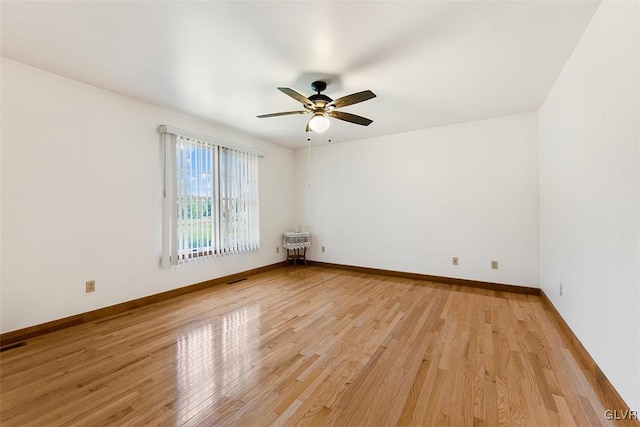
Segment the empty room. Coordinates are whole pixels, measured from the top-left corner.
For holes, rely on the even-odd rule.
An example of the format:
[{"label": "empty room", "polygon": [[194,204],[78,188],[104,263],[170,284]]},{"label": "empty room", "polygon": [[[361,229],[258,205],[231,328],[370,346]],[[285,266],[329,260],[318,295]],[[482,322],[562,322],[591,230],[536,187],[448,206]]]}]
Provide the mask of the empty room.
[{"label": "empty room", "polygon": [[0,1],[0,425],[5,426],[281,425],[454,426],[639,426],[640,409],[640,4],[637,0],[375,1],[17,1]]}]

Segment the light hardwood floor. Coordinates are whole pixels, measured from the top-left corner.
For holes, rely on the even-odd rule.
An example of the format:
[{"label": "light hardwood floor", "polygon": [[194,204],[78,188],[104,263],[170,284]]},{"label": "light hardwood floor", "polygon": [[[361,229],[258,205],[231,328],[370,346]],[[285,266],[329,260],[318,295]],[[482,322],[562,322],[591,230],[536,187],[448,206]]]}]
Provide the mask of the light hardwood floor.
[{"label": "light hardwood floor", "polygon": [[486,425],[625,425],[604,419],[604,409],[562,341],[557,324],[546,314],[539,296],[506,293],[315,267],[290,267],[259,274],[232,285],[221,285],[107,318],[28,340],[26,345],[0,354],[0,421],[3,426],[196,425]]}]

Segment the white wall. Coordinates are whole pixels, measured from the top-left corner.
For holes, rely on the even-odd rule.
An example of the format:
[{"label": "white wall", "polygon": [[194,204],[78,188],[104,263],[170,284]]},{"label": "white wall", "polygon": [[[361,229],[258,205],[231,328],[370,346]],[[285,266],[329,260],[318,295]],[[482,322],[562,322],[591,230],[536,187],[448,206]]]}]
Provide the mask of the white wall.
[{"label": "white wall", "polygon": [[[3,262],[2,249],[2,240],[3,236],[2,227],[3,222],[2,219],[2,199],[3,201],[2,190],[3,187],[2,182],[2,163],[3,139],[1,133],[3,127],[2,122],[3,121],[1,105],[1,100],[0,103],[0,310],[2,306],[2,266]],[[3,88],[0,83],[0,100],[4,99],[3,96]],[[2,81],[3,75],[2,71],[2,67],[0,65],[0,82]],[[0,332],[1,330],[2,323],[1,318],[1,312],[0,315]]]},{"label": "white wall", "polygon": [[[1,170],[2,212],[1,331],[6,332],[276,262],[285,258],[274,250],[281,242],[281,233],[293,225],[293,151],[261,141],[212,123],[146,104],[2,58],[2,159]],[[261,251],[246,255],[235,255],[170,269],[160,268],[161,243],[160,146],[157,126],[168,124],[242,145],[258,147],[268,153],[260,162]],[[96,293],[84,294],[85,280],[96,279]]]},{"label": "white wall", "polygon": [[[621,2],[604,0],[540,110],[541,240],[541,286],[597,363],[632,409],[640,410],[640,279],[639,268],[640,188],[639,89],[640,70],[638,64],[640,48],[638,29],[640,25],[638,2]],[[564,288],[563,296],[558,295],[560,282]]]},{"label": "white wall", "polygon": [[[308,255],[312,260],[409,272],[538,287],[538,129],[537,114],[532,112],[346,143],[320,145],[312,148],[310,187],[308,177],[308,153],[306,149],[296,151],[296,193],[298,210],[296,220],[312,233],[312,247]],[[490,270],[490,260],[499,260],[499,270]],[[450,259],[459,256],[459,266],[453,266]]]}]

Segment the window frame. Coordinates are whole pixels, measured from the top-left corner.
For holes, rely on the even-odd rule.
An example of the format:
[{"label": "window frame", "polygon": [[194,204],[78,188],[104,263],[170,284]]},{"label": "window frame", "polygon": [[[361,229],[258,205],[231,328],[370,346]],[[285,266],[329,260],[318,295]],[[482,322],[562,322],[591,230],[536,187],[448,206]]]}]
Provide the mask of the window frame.
[{"label": "window frame", "polygon": [[[258,169],[259,158],[265,157],[265,152],[252,148],[244,147],[167,125],[163,125],[158,128],[163,148],[162,215],[162,266],[181,264],[193,260],[237,253],[241,253],[258,250],[260,246],[259,213],[259,192]],[[200,197],[200,193],[196,196],[188,196],[189,191],[179,193],[178,151],[181,140],[188,140],[189,148],[193,148],[193,144],[206,150],[213,150],[211,169],[213,189],[211,211],[211,228],[210,245],[199,245],[193,252],[185,253],[180,244],[179,222],[185,220],[178,215],[179,205],[178,197]],[[239,214],[246,216],[242,230],[243,240],[238,240],[238,236],[223,235],[222,228],[227,229],[231,219],[227,208],[223,210],[222,198],[225,191],[227,197],[236,202],[240,197],[244,202],[244,209]],[[240,178],[235,181],[227,179],[223,183],[221,161],[223,157],[226,162],[233,158]],[[230,186],[234,186],[235,193],[231,191]],[[240,195],[240,188],[246,193]]]}]

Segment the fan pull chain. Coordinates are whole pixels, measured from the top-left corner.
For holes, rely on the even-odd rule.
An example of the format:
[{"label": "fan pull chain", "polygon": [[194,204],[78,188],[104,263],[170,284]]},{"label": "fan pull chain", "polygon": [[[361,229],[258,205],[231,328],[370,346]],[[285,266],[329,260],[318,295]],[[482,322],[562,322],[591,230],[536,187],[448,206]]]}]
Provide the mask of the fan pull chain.
[{"label": "fan pull chain", "polygon": [[311,140],[310,136],[312,132],[308,131],[308,139],[307,137],[308,145],[308,185],[310,188],[311,184]]}]

